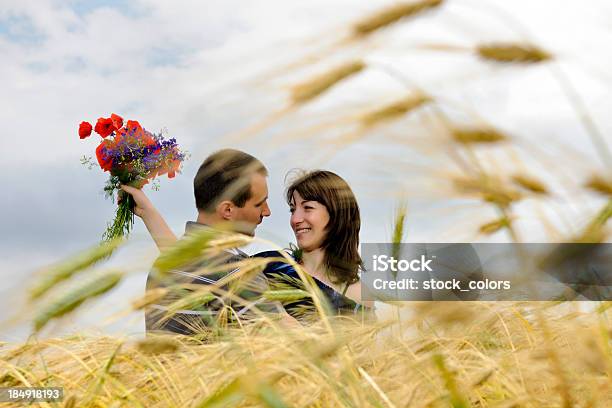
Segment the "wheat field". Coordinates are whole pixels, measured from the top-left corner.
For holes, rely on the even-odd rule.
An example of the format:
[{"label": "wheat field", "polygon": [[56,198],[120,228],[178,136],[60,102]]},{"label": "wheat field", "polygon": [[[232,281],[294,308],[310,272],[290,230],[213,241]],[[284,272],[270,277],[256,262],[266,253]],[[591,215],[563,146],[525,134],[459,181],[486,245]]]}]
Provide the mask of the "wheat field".
[{"label": "wheat field", "polygon": [[199,342],[193,339],[161,336],[143,340],[109,337],[72,337],[57,339],[33,340],[24,345],[7,347],[2,352],[2,386],[63,386],[65,391],[64,406],[87,407],[132,406],[158,407],[261,406],[365,406],[380,407],[557,406],[607,407],[612,402],[609,303],[603,303],[594,311],[586,313],[571,305],[540,302],[522,304],[512,302],[418,303],[403,305],[412,310],[411,317],[392,317],[368,324],[345,318],[330,319],[329,325],[317,324],[311,327],[288,330],[269,322],[226,332],[213,342]]}]

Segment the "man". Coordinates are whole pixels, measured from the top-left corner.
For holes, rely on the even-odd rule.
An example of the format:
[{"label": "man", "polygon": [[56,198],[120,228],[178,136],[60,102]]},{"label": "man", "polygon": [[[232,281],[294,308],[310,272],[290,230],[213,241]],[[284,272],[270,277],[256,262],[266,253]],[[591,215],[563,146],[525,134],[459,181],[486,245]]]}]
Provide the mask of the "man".
[{"label": "man", "polygon": [[[256,227],[271,214],[268,204],[267,169],[258,159],[244,152],[231,149],[224,149],[209,156],[200,167],[194,179],[194,195],[198,215],[195,222],[187,222],[185,235],[201,229],[207,229],[230,223],[232,230],[254,236]],[[248,311],[244,305],[226,300],[218,299],[199,308],[182,309],[170,317],[166,316],[169,304],[190,293],[188,289],[178,292],[172,291],[159,302],[147,308],[145,314],[147,331],[160,330],[189,335],[197,333],[204,327],[214,324],[222,311],[228,306],[232,307],[237,315],[241,316]],[[150,272],[147,281],[147,289],[162,287],[198,284],[212,284],[232,273],[236,272],[237,268],[223,270],[223,265],[231,265],[248,258],[247,254],[235,248],[213,257],[193,263],[173,272],[169,281],[158,282]],[[152,220],[142,215],[153,205],[140,190],[127,186],[122,186],[123,190],[133,196],[136,203],[135,214],[141,217],[161,250],[175,241],[175,237],[163,219]],[[250,281],[237,295],[251,301],[268,287],[265,278],[260,274]],[[196,272],[205,267],[218,270],[213,274],[201,275]]]}]

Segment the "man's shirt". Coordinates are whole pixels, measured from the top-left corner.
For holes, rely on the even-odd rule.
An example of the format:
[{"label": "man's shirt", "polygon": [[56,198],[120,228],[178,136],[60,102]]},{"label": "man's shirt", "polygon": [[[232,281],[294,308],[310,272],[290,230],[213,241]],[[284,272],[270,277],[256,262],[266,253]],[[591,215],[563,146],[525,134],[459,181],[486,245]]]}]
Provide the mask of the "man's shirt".
[{"label": "man's shirt", "polygon": [[[170,291],[159,301],[149,306],[145,310],[146,332],[163,331],[187,335],[194,335],[211,328],[238,320],[247,320],[254,317],[253,309],[264,311],[277,311],[276,306],[262,300],[261,294],[268,289],[268,283],[264,273],[259,273],[247,280],[242,278],[239,283],[239,289],[234,292],[236,296],[241,298],[243,302],[237,302],[222,294],[214,291],[209,292],[216,296],[214,300],[199,304],[195,303],[175,311],[169,312],[169,306],[173,303],[190,294],[195,290],[193,285],[216,285],[220,280],[240,271],[236,264],[250,258],[247,254],[237,248],[233,248],[221,252],[215,256],[198,259],[188,265],[172,271],[162,280],[156,279],[154,274],[150,272],[147,279],[147,290],[163,287]],[[201,228],[212,229],[208,226],[194,222],[186,223],[185,237]],[[229,283],[219,287],[227,292],[233,284]]]}]

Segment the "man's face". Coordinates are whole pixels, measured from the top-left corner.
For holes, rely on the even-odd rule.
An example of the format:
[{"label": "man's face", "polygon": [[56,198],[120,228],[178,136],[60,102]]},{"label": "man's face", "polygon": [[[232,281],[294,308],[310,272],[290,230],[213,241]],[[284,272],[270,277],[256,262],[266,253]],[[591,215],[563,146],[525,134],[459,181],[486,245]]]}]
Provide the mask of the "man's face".
[{"label": "man's face", "polygon": [[248,235],[254,236],[256,227],[263,221],[263,218],[271,214],[267,201],[268,197],[268,190],[266,176],[260,173],[254,173],[251,179],[251,195],[250,199],[246,201],[244,207],[235,207],[233,221],[237,223],[237,229],[242,232]]}]

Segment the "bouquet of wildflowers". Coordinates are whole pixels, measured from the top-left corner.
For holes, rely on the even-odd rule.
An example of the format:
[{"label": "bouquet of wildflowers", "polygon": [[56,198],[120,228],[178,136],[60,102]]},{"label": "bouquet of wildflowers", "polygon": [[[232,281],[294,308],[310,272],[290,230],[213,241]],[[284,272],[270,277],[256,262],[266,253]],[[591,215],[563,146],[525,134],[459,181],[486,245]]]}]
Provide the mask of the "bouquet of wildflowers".
[{"label": "bouquet of wildflowers", "polygon": [[[103,240],[109,241],[119,237],[127,236],[133,227],[134,219],[133,209],[135,204],[133,198],[120,189],[121,184],[131,185],[140,188],[159,175],[167,174],[169,178],[173,178],[179,170],[182,162],[186,157],[185,153],[180,150],[174,138],[165,140],[162,134],[153,134],[142,128],[137,121],[128,120],[124,127],[123,118],[113,113],[110,118],[99,118],[94,129],[90,122],[82,122],[79,127],[79,135],[82,140],[89,137],[93,130],[100,135],[103,139],[96,149],[96,156],[98,164],[105,172],[109,172],[110,176],[104,188],[107,197],[113,199],[117,191],[120,198],[114,220],[110,222],[103,236]],[[88,159],[84,159],[84,164],[92,164]]]}]

